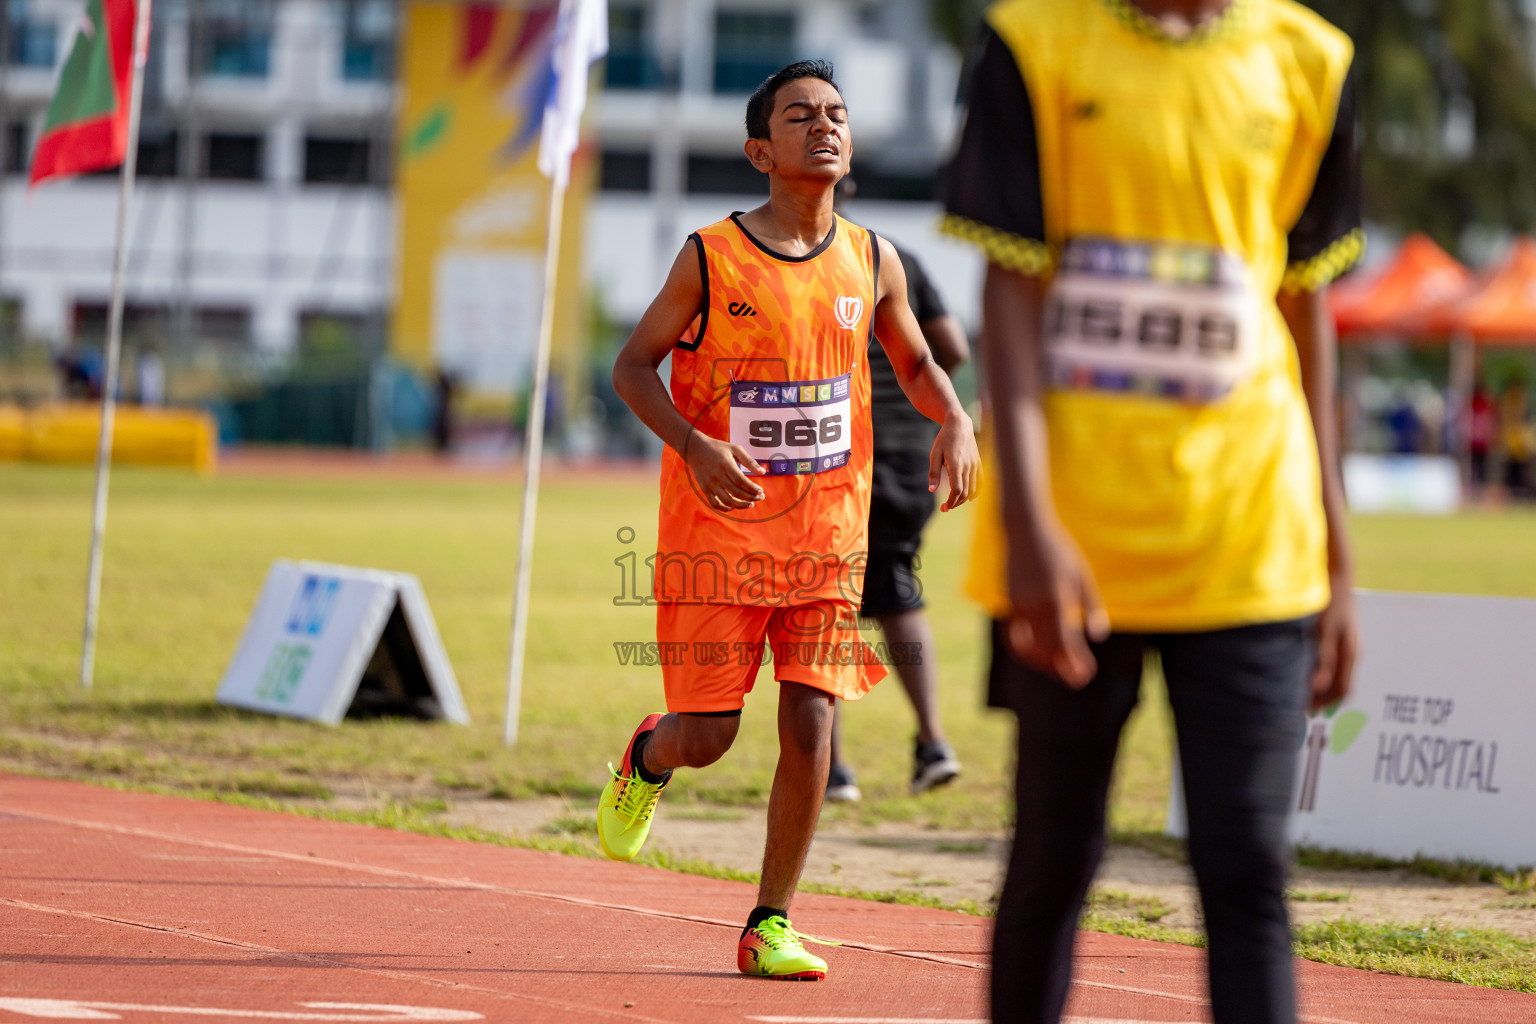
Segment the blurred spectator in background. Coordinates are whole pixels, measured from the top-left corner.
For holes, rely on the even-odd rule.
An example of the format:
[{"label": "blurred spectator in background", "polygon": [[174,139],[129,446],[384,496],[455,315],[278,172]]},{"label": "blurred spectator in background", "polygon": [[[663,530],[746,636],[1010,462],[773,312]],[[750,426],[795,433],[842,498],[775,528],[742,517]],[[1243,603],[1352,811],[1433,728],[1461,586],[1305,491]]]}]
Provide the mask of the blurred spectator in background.
[{"label": "blurred spectator in background", "polygon": [[55,363],[59,373],[64,397],[68,401],[99,401],[102,395],[102,365],[100,356],[94,349],[85,348],[75,351],[65,350],[56,357]]},{"label": "blurred spectator in background", "polygon": [[140,353],[136,369],[138,402],[141,406],[156,407],[164,405],[166,381],[164,362],[156,350],[149,348]]},{"label": "blurred spectator in background", "polygon": [[[868,548],[860,618],[877,620],[892,654],[892,665],[913,707],[917,720],[910,788],[914,795],[953,780],[962,767],[943,733],[938,706],[937,654],[915,567],[924,527],[935,511],[935,495],[928,489],[929,455],[939,427],[911,405],[882,346],[871,336],[868,352],[872,398],[873,468]],[[907,250],[896,248],[908,282],[907,299],[935,361],[949,375],[969,359],[969,346],[961,325],[947,310],[920,263]],[[842,756],[841,703],[839,699],[834,716],[827,800],[848,803],[862,798],[851,769]]]},{"label": "blurred spectator in background", "polygon": [[456,375],[447,368],[439,367],[435,380],[435,396],[436,400],[433,421],[432,434],[434,451],[442,456],[451,453],[453,438],[454,403],[458,385]]},{"label": "blurred spectator in background", "polygon": [[1528,417],[1527,389],[1521,381],[1512,381],[1505,386],[1501,395],[1499,412],[1501,437],[1504,461],[1504,485],[1511,497],[1522,498],[1530,495],[1529,467],[1533,445],[1532,430]]},{"label": "blurred spectator in background", "polygon": [[1422,449],[1423,423],[1415,406],[1412,395],[1406,386],[1399,385],[1396,389],[1395,400],[1387,415],[1387,425],[1391,435],[1392,453],[1404,455],[1418,454]]},{"label": "blurred spectator in background", "polygon": [[1497,431],[1497,419],[1495,407],[1482,383],[1474,386],[1467,411],[1466,432],[1472,488],[1474,496],[1480,495],[1489,483],[1489,458]]}]

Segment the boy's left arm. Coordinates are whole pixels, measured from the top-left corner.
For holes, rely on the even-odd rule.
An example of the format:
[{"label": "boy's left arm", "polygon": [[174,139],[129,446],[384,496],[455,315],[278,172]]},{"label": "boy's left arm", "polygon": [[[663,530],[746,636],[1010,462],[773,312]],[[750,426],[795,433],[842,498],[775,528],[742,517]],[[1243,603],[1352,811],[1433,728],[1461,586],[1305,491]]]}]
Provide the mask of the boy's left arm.
[{"label": "boy's left arm", "polygon": [[1296,345],[1302,386],[1311,416],[1320,462],[1323,503],[1328,535],[1327,549],[1331,596],[1329,605],[1319,614],[1317,663],[1312,680],[1312,708],[1319,709],[1343,699],[1349,691],[1358,646],[1358,627],[1353,595],[1352,554],[1348,533],[1346,503],[1340,471],[1336,405],[1336,333],[1325,301],[1326,289],[1281,292],[1276,300]]},{"label": "boy's left arm", "polygon": [[937,490],[944,467],[948,469],[950,492],[940,509],[947,511],[974,497],[979,479],[980,463],[972,422],[957,398],[949,378],[935,361],[908,303],[906,277],[894,245],[880,237],[880,266],[877,284],[878,298],[874,312],[874,332],[890,361],[905,395],[916,409],[942,426],[930,454],[929,490]]}]

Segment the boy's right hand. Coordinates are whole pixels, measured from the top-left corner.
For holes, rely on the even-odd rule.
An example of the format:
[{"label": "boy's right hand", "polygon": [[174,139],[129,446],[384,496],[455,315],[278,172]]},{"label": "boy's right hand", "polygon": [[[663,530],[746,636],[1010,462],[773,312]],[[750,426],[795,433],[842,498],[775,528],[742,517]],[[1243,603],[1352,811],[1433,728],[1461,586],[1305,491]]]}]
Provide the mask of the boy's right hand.
[{"label": "boy's right hand", "polygon": [[1009,593],[1013,609],[1007,636],[1015,657],[1054,675],[1071,689],[1081,689],[1093,679],[1098,668],[1089,643],[1106,640],[1111,626],[1088,564],[1069,536],[1061,529],[1047,527],[1035,531],[1017,530],[1011,533],[1008,566]]},{"label": "boy's right hand", "polygon": [[707,504],[718,511],[750,508],[765,496],[761,487],[747,477],[746,472],[762,474],[766,471],[741,447],[708,436],[694,428],[685,445],[684,458]]}]

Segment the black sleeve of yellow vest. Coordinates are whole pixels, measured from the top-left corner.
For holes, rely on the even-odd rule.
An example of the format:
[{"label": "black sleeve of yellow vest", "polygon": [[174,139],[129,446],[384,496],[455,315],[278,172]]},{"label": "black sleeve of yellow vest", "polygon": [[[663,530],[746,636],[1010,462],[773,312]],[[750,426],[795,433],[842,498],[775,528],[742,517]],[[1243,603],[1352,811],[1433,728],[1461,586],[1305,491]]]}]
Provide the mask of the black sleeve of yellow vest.
[{"label": "black sleeve of yellow vest", "polygon": [[1320,164],[1312,192],[1302,214],[1288,236],[1288,265],[1284,286],[1287,291],[1317,290],[1354,266],[1364,252],[1361,211],[1362,191],[1355,85],[1352,72],[1343,85],[1331,139]]},{"label": "black sleeve of yellow vest", "polygon": [[946,211],[942,230],[980,245],[991,262],[1031,276],[1048,269],[1037,138],[1030,98],[1021,72],[1009,48],[989,26],[984,28],[969,88],[969,106],[958,149],[942,178],[941,195]]}]

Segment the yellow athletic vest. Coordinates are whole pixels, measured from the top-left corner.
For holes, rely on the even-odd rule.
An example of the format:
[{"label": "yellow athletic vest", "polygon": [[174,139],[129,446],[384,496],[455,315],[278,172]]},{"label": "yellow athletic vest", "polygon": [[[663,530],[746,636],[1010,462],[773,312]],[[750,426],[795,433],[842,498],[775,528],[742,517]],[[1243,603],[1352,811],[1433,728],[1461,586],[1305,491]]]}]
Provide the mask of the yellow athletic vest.
[{"label": "yellow athletic vest", "polygon": [[[1328,140],[1353,48],[1345,35],[1291,0],[1237,0],[1212,27],[1181,43],[1168,40],[1124,0],[1006,0],[989,8],[986,19],[1013,54],[1024,77],[1036,126],[1047,239],[1037,257],[1051,289],[1048,332],[1068,340],[1053,356],[1047,411],[1054,502],[1096,576],[1116,631],[1209,629],[1303,616],[1325,607],[1329,596],[1318,456],[1292,341],[1274,300],[1286,273],[1287,235],[1308,199]],[[998,616],[1007,611],[1002,535],[994,482],[980,512],[968,591]],[[1160,364],[1159,344],[1182,336],[1213,361]],[[1134,359],[1103,355],[1106,331],[1134,333]],[[1104,296],[1131,309],[1128,321],[1103,321]]]}]

